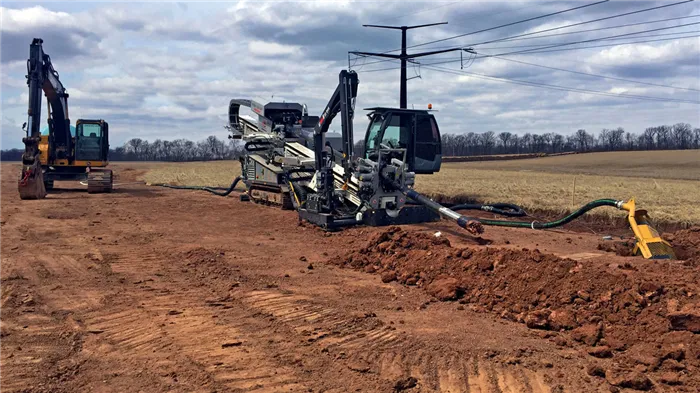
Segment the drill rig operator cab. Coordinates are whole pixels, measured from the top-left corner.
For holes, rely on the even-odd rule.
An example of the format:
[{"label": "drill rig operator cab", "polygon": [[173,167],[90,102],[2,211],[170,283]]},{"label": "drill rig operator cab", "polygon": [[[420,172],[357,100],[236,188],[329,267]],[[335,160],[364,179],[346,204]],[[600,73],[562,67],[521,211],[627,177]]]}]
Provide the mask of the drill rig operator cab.
[{"label": "drill rig operator cab", "polygon": [[376,107],[365,109],[370,111],[367,116],[370,120],[365,137],[364,158],[375,159],[380,148],[400,149],[406,149],[406,160],[410,171],[420,174],[431,174],[439,171],[441,164],[441,140],[438,125],[433,115],[426,110],[416,110]]}]

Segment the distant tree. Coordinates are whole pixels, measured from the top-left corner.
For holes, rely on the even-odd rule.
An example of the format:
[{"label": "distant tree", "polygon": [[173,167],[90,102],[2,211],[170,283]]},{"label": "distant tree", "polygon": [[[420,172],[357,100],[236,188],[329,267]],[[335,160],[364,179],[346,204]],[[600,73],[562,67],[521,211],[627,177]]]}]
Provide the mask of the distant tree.
[{"label": "distant tree", "polygon": [[586,131],[585,129],[579,129],[576,133],[576,139],[578,147],[578,151],[588,151],[589,147],[589,140],[590,136],[589,135]]},{"label": "distant tree", "polygon": [[687,123],[678,123],[673,125],[671,133],[672,133],[672,139],[676,149],[688,149],[692,145],[693,137],[693,133],[691,125]]},{"label": "distant tree", "polygon": [[505,153],[507,153],[509,142],[512,138],[513,134],[509,132],[502,132],[498,134],[498,138],[500,139],[504,154]]},{"label": "distant tree", "polygon": [[482,146],[483,152],[483,154],[490,154],[493,147],[494,147],[496,139],[495,140],[495,135],[493,131],[488,131],[482,134],[481,133],[480,141]]}]

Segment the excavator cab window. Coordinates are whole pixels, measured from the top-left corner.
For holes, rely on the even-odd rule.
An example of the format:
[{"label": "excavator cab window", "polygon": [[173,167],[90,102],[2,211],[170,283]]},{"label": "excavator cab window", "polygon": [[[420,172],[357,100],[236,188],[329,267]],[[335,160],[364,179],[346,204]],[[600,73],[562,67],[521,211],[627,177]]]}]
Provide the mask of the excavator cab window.
[{"label": "excavator cab window", "polygon": [[75,155],[76,160],[87,161],[105,161],[108,148],[107,137],[107,123],[102,121],[88,121],[80,119],[76,125],[76,132]]}]

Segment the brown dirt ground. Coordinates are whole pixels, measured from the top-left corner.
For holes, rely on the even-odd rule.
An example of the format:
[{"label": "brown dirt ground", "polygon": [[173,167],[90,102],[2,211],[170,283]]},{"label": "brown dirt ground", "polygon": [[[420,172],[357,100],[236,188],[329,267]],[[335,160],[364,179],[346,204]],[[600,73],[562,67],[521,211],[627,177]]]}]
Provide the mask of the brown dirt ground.
[{"label": "brown dirt ground", "polygon": [[[670,237],[688,261],[654,262],[597,250],[601,235],[565,230],[535,231],[488,227],[480,239],[471,238],[448,222],[397,228],[356,228],[330,234],[299,221],[294,213],[197,192],[152,188],[136,184],[119,185],[112,194],[91,195],[68,183],[42,201],[20,201],[16,191],[17,165],[1,164],[2,316],[0,323],[2,392],[454,392],[601,392],[641,390],[692,392],[698,389],[699,344],[698,273],[695,267],[699,230],[678,231]],[[118,164],[113,166],[121,182],[135,181],[141,173],[137,166]]]}]

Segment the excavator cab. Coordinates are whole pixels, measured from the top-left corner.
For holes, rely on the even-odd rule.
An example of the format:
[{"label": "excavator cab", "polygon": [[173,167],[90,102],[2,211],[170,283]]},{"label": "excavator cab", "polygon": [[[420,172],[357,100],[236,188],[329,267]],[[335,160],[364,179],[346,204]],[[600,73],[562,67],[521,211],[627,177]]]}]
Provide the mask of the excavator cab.
[{"label": "excavator cab", "polygon": [[93,163],[97,166],[103,162],[106,162],[109,150],[108,133],[108,123],[103,120],[92,120],[78,119],[76,123],[75,144],[75,161],[87,161]]},{"label": "excavator cab", "polygon": [[439,130],[434,116],[426,110],[415,110],[388,108],[378,108],[365,109],[371,111],[368,115],[370,122],[366,132],[364,157],[370,159],[375,155],[382,145],[392,149],[406,149],[406,160],[409,170],[418,174],[431,174],[439,171],[441,164],[441,142]]}]

